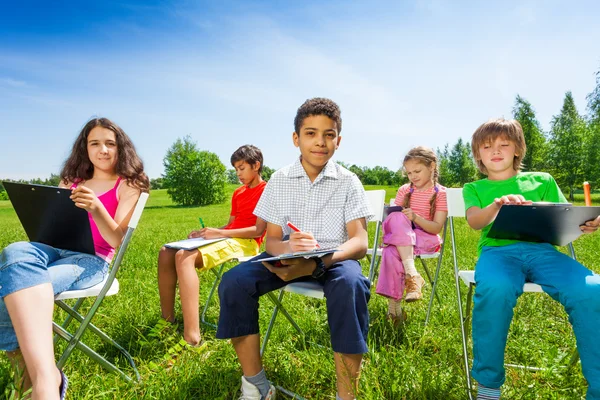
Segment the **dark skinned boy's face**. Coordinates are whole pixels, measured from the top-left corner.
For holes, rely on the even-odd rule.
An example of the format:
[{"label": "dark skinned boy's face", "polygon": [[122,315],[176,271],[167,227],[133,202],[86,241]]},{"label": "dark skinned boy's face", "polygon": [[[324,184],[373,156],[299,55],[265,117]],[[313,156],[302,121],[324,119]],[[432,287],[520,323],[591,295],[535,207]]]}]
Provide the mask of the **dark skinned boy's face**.
[{"label": "dark skinned boy's face", "polygon": [[299,148],[302,156],[302,163],[306,171],[311,175],[311,172],[320,172],[331,158],[332,158],[340,143],[341,137],[338,133],[336,123],[328,117],[323,115],[307,116],[303,122],[299,133],[293,132],[293,141],[295,146]]}]

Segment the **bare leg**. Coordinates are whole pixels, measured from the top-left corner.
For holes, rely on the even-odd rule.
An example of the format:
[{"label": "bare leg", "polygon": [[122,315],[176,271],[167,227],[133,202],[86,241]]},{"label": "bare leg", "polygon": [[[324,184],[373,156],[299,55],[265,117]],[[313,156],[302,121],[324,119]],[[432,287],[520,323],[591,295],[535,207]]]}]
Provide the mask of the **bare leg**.
[{"label": "bare leg", "polygon": [[263,369],[260,354],[260,338],[258,334],[249,335],[233,338],[231,340],[238,357],[244,376],[255,376]]},{"label": "bare leg", "polygon": [[336,370],[337,384],[337,389],[339,397],[344,400],[352,400],[358,397],[358,386],[363,355],[361,354],[350,354],[334,353],[334,358]]},{"label": "bare leg", "polygon": [[175,258],[177,276],[179,281],[179,290],[182,308],[184,327],[184,338],[190,345],[196,345],[200,343],[201,338],[199,322],[199,281],[196,269],[196,262],[197,258],[201,259],[199,251],[195,249],[190,251],[182,250],[177,251]]},{"label": "bare leg", "polygon": [[54,299],[52,286],[49,282],[15,292],[3,297],[18,339],[20,347],[33,387],[32,400],[59,399],[59,388],[61,381],[61,376],[55,364],[52,331],[52,316],[54,304]]},{"label": "bare leg", "polygon": [[18,350],[6,352],[7,357],[8,357],[12,367],[15,372],[15,379],[14,383],[17,390],[17,398],[19,398],[32,387],[31,380],[27,371],[26,367],[21,351],[17,349]]},{"label": "bare leg", "polygon": [[413,259],[414,255],[413,246],[396,246],[397,249],[400,256],[401,260]]},{"label": "bare leg", "polygon": [[168,321],[174,322],[174,308],[177,280],[177,274],[175,262],[175,255],[177,250],[164,247],[159,251],[158,264],[158,283],[161,311],[162,317]]}]

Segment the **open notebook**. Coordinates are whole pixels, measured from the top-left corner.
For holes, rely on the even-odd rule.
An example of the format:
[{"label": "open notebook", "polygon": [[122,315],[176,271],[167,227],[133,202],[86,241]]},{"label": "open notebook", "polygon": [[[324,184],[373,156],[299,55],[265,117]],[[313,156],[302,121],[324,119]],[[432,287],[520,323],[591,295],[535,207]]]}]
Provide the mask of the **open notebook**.
[{"label": "open notebook", "polygon": [[169,243],[163,245],[168,248],[190,250],[205,246],[209,244],[227,239],[227,238],[208,239],[198,238],[194,238],[190,239],[187,239]]}]

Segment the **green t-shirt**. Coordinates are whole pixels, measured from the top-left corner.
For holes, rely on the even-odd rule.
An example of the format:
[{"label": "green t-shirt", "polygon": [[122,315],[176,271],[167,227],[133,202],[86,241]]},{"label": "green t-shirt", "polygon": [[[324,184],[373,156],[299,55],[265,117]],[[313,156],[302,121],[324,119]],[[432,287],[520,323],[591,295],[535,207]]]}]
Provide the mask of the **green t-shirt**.
[{"label": "green t-shirt", "polygon": [[[567,201],[554,179],[550,174],[541,172],[522,172],[508,179],[499,181],[495,180],[484,179],[466,184],[463,189],[463,196],[466,210],[472,207],[484,208],[493,203],[494,199],[505,195],[514,194],[520,194],[527,200],[538,202],[566,203]],[[488,238],[487,235],[493,223],[491,223],[483,228],[480,239],[478,243],[478,252],[479,254],[484,246],[503,246],[519,242],[515,240]]]}]

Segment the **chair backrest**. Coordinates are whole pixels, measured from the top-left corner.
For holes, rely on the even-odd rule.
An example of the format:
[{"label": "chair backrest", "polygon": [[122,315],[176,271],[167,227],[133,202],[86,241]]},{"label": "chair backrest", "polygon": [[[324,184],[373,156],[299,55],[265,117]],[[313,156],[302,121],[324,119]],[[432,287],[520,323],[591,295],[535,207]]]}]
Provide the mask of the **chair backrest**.
[{"label": "chair backrest", "polygon": [[385,198],[386,192],[382,189],[380,190],[370,190],[366,192],[367,199],[370,205],[371,210],[374,214],[373,220],[372,218],[371,221],[376,221],[381,222],[383,221],[383,217],[385,202]]},{"label": "chair backrest", "polygon": [[391,198],[389,202],[390,207],[391,206],[395,206],[395,198]]},{"label": "chair backrest", "polygon": [[462,193],[463,188],[447,188],[446,191],[447,197],[448,213],[448,217],[465,217],[465,205]]},{"label": "chair backrest", "polygon": [[377,250],[379,246],[379,239],[381,227],[383,219],[385,203],[385,198],[386,192],[382,189],[380,190],[374,190],[366,191],[367,199],[369,203],[371,210],[374,214],[372,222],[376,222],[376,226],[373,244],[373,253],[371,258],[368,278],[372,281],[376,265],[377,254]]}]

